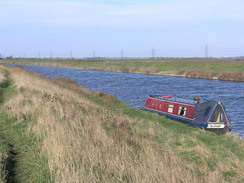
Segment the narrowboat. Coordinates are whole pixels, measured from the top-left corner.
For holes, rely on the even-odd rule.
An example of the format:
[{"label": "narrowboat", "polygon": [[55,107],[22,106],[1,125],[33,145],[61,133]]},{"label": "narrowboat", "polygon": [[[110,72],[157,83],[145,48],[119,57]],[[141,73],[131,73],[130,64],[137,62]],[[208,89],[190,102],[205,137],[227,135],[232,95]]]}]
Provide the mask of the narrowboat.
[{"label": "narrowboat", "polygon": [[170,96],[150,95],[147,99],[144,106],[141,109],[159,114],[165,116],[170,119],[187,124],[193,127],[203,128],[207,130],[212,131],[218,134],[223,134],[232,129],[232,126],[227,116],[224,105],[221,102],[212,100],[201,100],[200,97],[196,97],[192,100],[184,99],[179,98]]}]

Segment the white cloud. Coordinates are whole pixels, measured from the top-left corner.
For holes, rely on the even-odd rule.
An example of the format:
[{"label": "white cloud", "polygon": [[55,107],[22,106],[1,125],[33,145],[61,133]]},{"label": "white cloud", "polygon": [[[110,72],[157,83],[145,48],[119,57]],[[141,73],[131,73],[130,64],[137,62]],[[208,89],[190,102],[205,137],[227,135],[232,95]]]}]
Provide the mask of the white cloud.
[{"label": "white cloud", "polygon": [[[145,3],[141,0],[127,0],[122,3],[112,3],[113,0],[107,0],[98,2],[85,0],[78,1],[78,0],[11,0],[0,0],[0,21],[1,25],[0,34],[0,42],[5,44],[0,45],[2,50],[22,50],[19,52],[26,52],[23,50],[37,50],[49,52],[55,48],[56,50],[73,49],[81,49],[85,50],[89,49],[100,49],[104,51],[107,49],[121,49],[121,47],[132,50],[147,50],[153,47],[158,48],[165,46],[165,50],[170,46],[174,53],[177,47],[184,52],[187,47],[190,50],[194,50],[194,46],[204,45],[203,50],[206,43],[210,45],[222,46],[229,48],[236,44],[238,48],[243,48],[244,12],[243,14],[244,0],[184,0],[155,0]],[[38,52],[34,51],[34,55]],[[144,51],[140,52],[144,55]],[[15,28],[18,26],[22,28]]]},{"label": "white cloud", "polygon": [[89,9],[90,9],[90,5],[88,4],[76,2],[49,2],[31,1],[25,0],[23,1],[13,1],[7,2],[0,6],[1,14],[3,15],[2,18],[4,17],[4,19],[0,21],[9,23],[13,22],[14,23],[21,23],[25,24],[29,23],[54,24],[68,24],[70,21],[72,24],[72,19],[78,20],[89,13],[85,12]]}]

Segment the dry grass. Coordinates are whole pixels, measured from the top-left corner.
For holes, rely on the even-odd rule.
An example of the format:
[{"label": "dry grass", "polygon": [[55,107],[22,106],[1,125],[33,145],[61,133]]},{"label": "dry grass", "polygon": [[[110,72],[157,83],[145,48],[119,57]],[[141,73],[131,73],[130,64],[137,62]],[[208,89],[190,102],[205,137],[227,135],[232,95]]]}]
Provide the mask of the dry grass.
[{"label": "dry grass", "polygon": [[[173,133],[168,131],[159,124],[141,119],[133,119],[124,114],[99,105],[93,102],[86,97],[87,94],[101,98],[105,95],[102,93],[92,93],[87,90],[80,88],[72,82],[64,79],[53,80],[42,77],[17,68],[9,68],[15,81],[18,93],[4,104],[4,110],[10,115],[18,118],[20,123],[29,120],[28,129],[25,134],[36,134],[42,141],[40,154],[48,157],[48,165],[53,179],[58,183],[95,182],[156,182],[177,183],[225,182],[224,177],[220,175],[222,169],[228,169],[228,164],[218,164],[220,170],[215,170],[209,173],[206,164],[202,164],[201,172],[205,176],[199,176],[199,172],[193,164],[187,164],[178,153],[184,151],[185,149],[174,150],[170,145],[163,145],[152,140],[164,134],[165,142],[176,141]],[[202,143],[193,148],[188,148],[188,151],[195,151],[203,156],[202,159],[207,159],[214,158],[207,148]],[[190,140],[185,135],[178,139],[178,143],[183,144]],[[106,97],[105,103],[117,101],[114,97]],[[192,137],[192,141],[197,140]],[[148,127],[143,128],[144,124]],[[234,155],[232,158],[237,159]]]},{"label": "dry grass", "polygon": [[243,82],[244,80],[244,73],[238,72],[225,72],[221,74],[220,73],[219,79],[222,80],[232,81],[239,82]]},{"label": "dry grass", "polygon": [[212,79],[212,78],[217,76],[217,73],[210,71],[202,71],[195,70],[191,71],[188,71],[184,74],[188,77],[199,78],[208,79]]},{"label": "dry grass", "polygon": [[1,82],[5,79],[4,70],[0,68],[0,82]]},{"label": "dry grass", "polygon": [[139,71],[139,72],[147,74],[154,74],[159,72],[160,70],[154,67],[147,67],[145,68],[141,68]]}]

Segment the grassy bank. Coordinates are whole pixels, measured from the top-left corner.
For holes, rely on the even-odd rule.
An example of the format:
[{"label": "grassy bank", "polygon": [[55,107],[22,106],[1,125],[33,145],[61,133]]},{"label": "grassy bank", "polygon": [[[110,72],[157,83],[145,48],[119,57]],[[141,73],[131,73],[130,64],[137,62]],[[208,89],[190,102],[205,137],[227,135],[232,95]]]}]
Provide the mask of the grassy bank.
[{"label": "grassy bank", "polygon": [[9,157],[7,162],[11,165],[6,169],[9,173],[5,174],[8,180],[12,180],[16,182],[117,182],[186,182],[202,183],[209,182],[244,182],[244,141],[230,135],[220,136],[184,125],[154,114],[143,111],[132,109],[120,102],[112,96],[99,92],[95,93],[79,87],[75,82],[62,78],[54,80],[47,78],[16,68],[1,67],[4,71],[8,71],[11,75],[5,75],[6,79],[10,84],[2,88],[1,95],[3,99],[0,108],[1,119],[0,124],[0,145],[2,140],[10,146],[6,150]]},{"label": "grassy bank", "polygon": [[121,60],[60,60],[28,60],[2,60],[1,62],[9,63],[22,64],[27,64],[43,66],[54,67],[61,67],[82,69],[97,70],[131,73],[151,74],[158,75],[185,77],[193,78],[212,79],[224,80],[231,81],[244,82],[244,59],[153,59],[143,60],[141,59]]}]

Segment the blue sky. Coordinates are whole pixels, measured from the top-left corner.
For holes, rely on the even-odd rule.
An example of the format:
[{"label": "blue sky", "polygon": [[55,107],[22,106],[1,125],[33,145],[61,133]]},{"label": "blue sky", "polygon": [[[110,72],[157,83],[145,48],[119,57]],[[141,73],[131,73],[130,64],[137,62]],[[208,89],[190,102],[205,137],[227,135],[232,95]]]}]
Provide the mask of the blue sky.
[{"label": "blue sky", "polygon": [[244,56],[244,0],[152,0],[148,1],[144,0],[126,0],[120,1],[108,0],[17,0],[0,0],[0,54],[5,56],[26,57],[68,57],[72,56],[77,58],[97,56],[106,57],[121,57],[121,49],[125,57],[151,57],[153,48],[155,56],[162,57],[205,57],[206,44],[208,48],[208,56],[219,57]]}]

